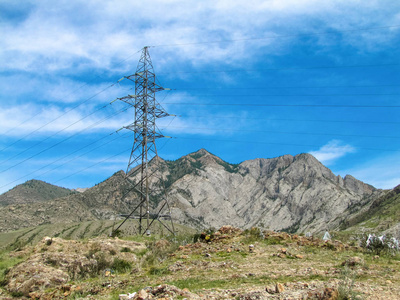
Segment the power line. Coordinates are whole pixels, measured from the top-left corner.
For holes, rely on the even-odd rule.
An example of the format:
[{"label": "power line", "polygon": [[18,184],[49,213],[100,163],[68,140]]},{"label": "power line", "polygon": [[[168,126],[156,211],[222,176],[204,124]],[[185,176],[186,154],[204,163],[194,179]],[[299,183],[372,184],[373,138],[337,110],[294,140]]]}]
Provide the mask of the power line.
[{"label": "power line", "polygon": [[[181,137],[173,137],[177,139],[196,140],[218,142],[230,142],[234,143],[253,144],[265,144],[283,146],[307,147],[321,148],[320,147],[322,146],[320,145],[300,144],[284,143],[278,143],[259,141],[252,140],[250,141],[233,140],[215,139],[195,138]],[[381,149],[375,148],[357,147],[357,149],[367,150],[374,151],[383,151],[396,152],[400,152],[400,150],[398,149]]]},{"label": "power line", "polygon": [[97,125],[103,122],[120,113],[129,109],[129,107],[122,109],[116,113],[103,119],[96,122],[90,125],[78,132],[58,142],[47,148],[42,150],[35,154],[11,166],[4,170],[0,171],[0,174],[5,172],[29,160],[53,148],[76,136],[84,131]]},{"label": "power line", "polygon": [[317,104],[267,104],[245,103],[199,103],[191,102],[193,103],[185,102],[171,102],[169,103],[163,103],[169,105],[178,105],[201,106],[242,106],[265,107],[316,107],[339,108],[400,108],[400,105],[341,105],[329,104],[325,105]]},{"label": "power line", "polygon": [[[99,111],[105,108],[111,104],[107,104],[107,105],[101,107],[82,118],[78,120],[49,136],[33,145],[29,147],[9,158],[1,162],[0,165],[1,165],[10,160],[20,155],[33,148],[49,139],[66,130],[74,125],[75,125],[85,119]],[[3,149],[4,150],[8,148],[15,143],[12,144],[8,146]]]},{"label": "power line", "polygon": [[212,97],[216,96],[221,97],[275,97],[318,97],[339,96],[348,96],[352,97],[359,96],[399,96],[400,94],[400,93],[389,93],[385,94],[381,93],[367,93],[363,94],[259,94],[251,95],[245,94],[247,95],[235,94],[203,94],[205,95],[193,94],[194,95],[200,97]]},{"label": "power line", "polygon": [[[1,188],[5,187],[31,175],[37,173],[37,172],[46,168],[76,153],[94,144],[95,144],[104,139],[116,132],[112,132],[114,133],[108,134],[99,139],[79,149],[63,157],[59,158],[48,164],[41,167],[40,168],[33,171],[8,183],[1,186],[0,187]],[[39,176],[42,176],[50,172],[55,170],[60,167],[65,165],[75,160],[104,146],[111,143],[120,138],[122,138],[119,136],[103,144],[88,151],[78,156],[72,158],[62,164],[58,165],[55,167],[40,174]],[[126,135],[128,134],[123,134]]]},{"label": "power line", "polygon": [[[63,113],[50,121],[46,123],[15,141],[11,144],[2,149],[1,151],[3,151],[8,148],[21,141],[42,129],[48,125],[58,120],[73,110],[86,103],[98,95],[102,93],[116,84],[117,83],[114,83],[97,93],[81,102],[77,105],[67,110]],[[31,118],[27,120],[31,120],[33,118]],[[22,124],[28,121],[24,121]],[[104,108],[103,106],[101,109]]]},{"label": "power line", "polygon": [[[251,120],[257,120],[278,121],[283,121],[304,122],[312,122],[333,123],[345,123],[366,124],[400,124],[400,122],[378,121],[364,121],[350,120],[352,121],[346,120],[329,120],[307,119],[292,119],[270,118],[263,118],[249,117],[229,116],[195,116],[194,118],[220,119],[230,119]],[[193,117],[191,116],[183,115],[179,115],[179,117]]]},{"label": "power line", "polygon": [[244,89],[257,90],[280,89],[287,89],[291,88],[300,89],[307,89],[312,88],[310,89],[329,88],[358,88],[381,87],[400,87],[400,84],[384,85],[374,85],[370,84],[372,85],[338,85],[316,86],[285,86],[253,87],[224,87],[220,86],[212,87],[179,87],[171,88],[171,90],[196,90],[219,89],[240,90]]},{"label": "power line", "polygon": [[202,127],[204,128],[189,127],[169,126],[170,128],[183,129],[200,130],[221,131],[247,132],[268,133],[286,134],[305,135],[331,136],[357,137],[374,138],[383,138],[396,139],[400,139],[400,136],[386,136],[364,135],[333,133],[324,133],[302,132],[287,132],[283,131],[261,130],[255,130],[239,129],[235,129],[213,128],[208,128]]},{"label": "power line", "polygon": [[[43,128],[59,119],[73,110],[74,110],[100,94],[104,92],[108,89],[120,82],[121,79],[107,87],[95,94],[86,99],[75,106],[67,110],[56,118],[43,125],[24,136],[1,150],[2,151],[17,143],[22,140]],[[11,128],[2,134],[6,134],[33,119],[37,116],[35,115],[25,120],[15,127]],[[74,94],[76,92],[90,83],[94,81],[94,79],[92,80],[87,82],[77,88],[66,96],[60,99],[64,99],[70,95]],[[119,66],[133,56],[142,51],[140,50],[139,50],[134,53],[130,55],[126,58],[115,64],[117,65],[114,66]],[[100,78],[100,76],[96,75],[95,78]]]},{"label": "power line", "polygon": [[131,149],[132,148],[127,148],[122,151],[114,155],[108,157],[89,166],[79,170],[73,173],[58,180],[53,183],[57,183],[70,177],[72,177],[72,176],[82,172],[95,166],[111,159],[124,153],[125,153]]},{"label": "power line", "polygon": [[376,64],[354,65],[330,66],[319,66],[297,67],[281,67],[273,68],[251,69],[242,69],[220,70],[216,70],[194,71],[175,71],[159,73],[163,75],[168,74],[173,74],[182,73],[186,74],[193,73],[223,73],[246,72],[263,72],[270,71],[293,70],[303,70],[324,69],[359,68],[382,67],[399,66],[399,63],[390,63],[386,64]]},{"label": "power line", "polygon": [[364,28],[352,29],[337,31],[328,31],[316,33],[300,34],[293,34],[262,37],[245,38],[239,39],[233,39],[213,41],[196,42],[186,43],[171,44],[155,45],[150,47],[164,47],[185,46],[194,45],[219,43],[236,42],[240,42],[260,40],[275,39],[281,38],[302,37],[322,35],[336,34],[341,33],[346,33],[364,31],[378,30],[394,28],[399,28],[400,25],[393,25],[391,26],[386,26],[376,27]]}]

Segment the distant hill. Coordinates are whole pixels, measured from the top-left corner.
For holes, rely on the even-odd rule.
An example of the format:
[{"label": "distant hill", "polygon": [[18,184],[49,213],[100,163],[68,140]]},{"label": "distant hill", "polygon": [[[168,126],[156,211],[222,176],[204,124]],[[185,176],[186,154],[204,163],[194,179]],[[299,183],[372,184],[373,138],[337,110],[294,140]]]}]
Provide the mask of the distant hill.
[{"label": "distant hill", "polygon": [[[150,209],[153,214],[161,208],[165,188],[174,221],[194,228],[218,228],[227,224],[242,228],[248,228],[255,226],[266,229],[294,232],[318,232],[338,229],[342,224],[373,208],[372,203],[386,193],[349,175],[343,178],[335,175],[310,154],[288,155],[266,159],[262,158],[246,161],[239,164],[231,164],[203,149],[172,161],[167,161],[156,157],[149,165],[152,176],[150,182],[151,186]],[[132,188],[125,179],[125,172],[119,171],[101,183],[81,193],[73,193],[61,198],[44,201],[22,201],[18,204],[0,206],[0,233],[25,227],[57,223],[71,223],[95,220],[113,220],[121,213],[130,213],[132,209],[138,205],[139,197],[135,191],[127,192]],[[130,173],[129,175],[135,183],[139,180]]]},{"label": "distant hill", "polygon": [[30,180],[26,182],[15,187],[7,192],[0,195],[0,205],[2,206],[14,204],[32,203],[46,201],[62,197],[69,195],[74,192],[72,190],[50,184],[43,181],[37,180]]}]

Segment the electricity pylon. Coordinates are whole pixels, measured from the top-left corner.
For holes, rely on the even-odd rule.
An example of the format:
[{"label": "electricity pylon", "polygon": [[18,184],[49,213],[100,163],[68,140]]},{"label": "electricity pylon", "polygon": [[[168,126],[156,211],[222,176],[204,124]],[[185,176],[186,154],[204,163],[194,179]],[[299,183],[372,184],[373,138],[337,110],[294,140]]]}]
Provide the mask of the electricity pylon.
[{"label": "electricity pylon", "polygon": [[[149,229],[155,219],[160,221],[164,227],[174,234],[174,227],[172,221],[170,209],[164,189],[164,200],[158,201],[158,209],[151,213],[150,201],[154,191],[152,191],[151,184],[155,190],[154,178],[159,160],[156,147],[156,139],[164,137],[159,131],[156,125],[156,119],[169,116],[156,100],[155,93],[164,90],[169,90],[158,85],[149,53],[148,47],[144,47],[135,74],[123,77],[135,82],[135,94],[126,96],[118,99],[135,108],[135,118],[133,123],[122,128],[130,130],[134,132],[134,141],[126,173],[126,180],[130,183],[131,187],[130,191],[134,190],[139,197],[139,203],[130,214],[120,215],[126,218],[113,232],[113,234],[124,224],[127,219],[132,218],[139,220],[139,234],[149,233]],[[164,219],[170,220],[170,227],[160,219]],[[167,214],[161,213],[167,208]],[[163,184],[161,179],[158,181]],[[156,195],[159,199],[160,194]]]}]

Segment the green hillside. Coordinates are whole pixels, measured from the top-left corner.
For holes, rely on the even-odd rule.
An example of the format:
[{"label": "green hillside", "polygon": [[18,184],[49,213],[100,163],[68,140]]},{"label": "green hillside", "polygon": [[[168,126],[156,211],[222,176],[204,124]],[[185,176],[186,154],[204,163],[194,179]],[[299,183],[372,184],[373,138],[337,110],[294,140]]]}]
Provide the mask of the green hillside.
[{"label": "green hillside", "polygon": [[[9,248],[15,249],[27,245],[34,245],[45,237],[59,237],[65,239],[71,239],[76,240],[101,236],[108,236],[113,228],[120,224],[121,220],[117,221],[114,225],[114,221],[110,220],[95,220],[78,223],[62,224],[49,224],[37,226],[4,233],[0,233],[0,249]],[[138,229],[137,221],[130,220],[121,227],[121,236],[125,236],[134,235]],[[155,222],[151,228],[151,234],[166,235],[169,233],[159,222]],[[191,234],[196,233],[194,229],[182,225],[174,224],[175,229],[177,234]]]},{"label": "green hillside", "polygon": [[383,231],[395,225],[400,222],[400,184],[398,186],[373,202],[368,210],[350,219],[342,225],[342,229],[353,227],[361,227],[370,229],[376,231]]},{"label": "green hillside", "polygon": [[75,192],[71,190],[50,184],[43,181],[37,180],[30,180],[26,182],[15,187],[7,192],[0,195],[0,205],[5,206],[5,205],[16,204],[29,203],[33,202],[46,201],[66,196]]}]

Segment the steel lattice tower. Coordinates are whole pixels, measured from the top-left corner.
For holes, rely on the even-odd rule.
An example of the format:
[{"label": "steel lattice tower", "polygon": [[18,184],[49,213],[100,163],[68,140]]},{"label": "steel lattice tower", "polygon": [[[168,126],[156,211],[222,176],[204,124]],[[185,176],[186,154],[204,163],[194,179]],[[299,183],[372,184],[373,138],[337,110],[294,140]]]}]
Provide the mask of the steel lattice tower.
[{"label": "steel lattice tower", "polygon": [[[139,203],[130,214],[124,215],[125,219],[114,231],[118,230],[125,222],[128,218],[134,218],[139,220],[139,234],[143,234],[148,231],[155,219],[159,220],[165,228],[174,234],[174,227],[172,221],[169,205],[164,191],[164,199],[158,204],[158,208],[155,212],[151,212],[150,202],[152,195],[151,182],[157,167],[159,161],[156,146],[156,139],[164,137],[158,130],[156,123],[156,119],[169,116],[156,100],[155,93],[164,90],[169,90],[158,85],[149,53],[148,47],[144,47],[135,74],[123,77],[135,82],[135,94],[126,96],[118,99],[134,107],[135,111],[135,118],[133,123],[123,128],[130,130],[134,132],[134,141],[129,161],[126,172],[126,180],[130,183],[131,187],[130,191],[134,190],[139,196]],[[160,219],[169,219],[171,224],[168,226]],[[166,209],[168,210],[167,214],[161,214]]]}]

